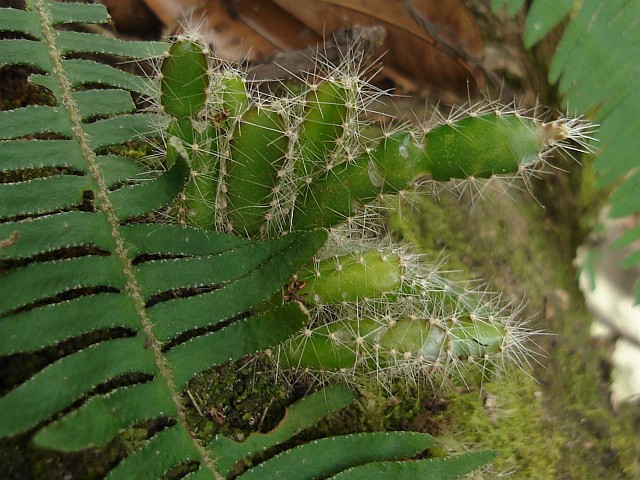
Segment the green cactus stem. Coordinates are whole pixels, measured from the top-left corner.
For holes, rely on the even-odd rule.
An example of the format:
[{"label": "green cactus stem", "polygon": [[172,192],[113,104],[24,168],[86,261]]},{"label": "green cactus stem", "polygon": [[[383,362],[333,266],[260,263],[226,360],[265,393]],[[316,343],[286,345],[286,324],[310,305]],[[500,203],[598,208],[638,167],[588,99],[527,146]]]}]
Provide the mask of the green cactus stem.
[{"label": "green cactus stem", "polygon": [[363,253],[358,251],[348,254],[326,258],[312,268],[306,269],[298,274],[298,280],[304,285],[298,292],[309,304],[336,304],[342,302],[354,302],[360,299],[380,297],[387,292],[397,291],[401,287],[405,270],[401,259],[398,255],[378,250],[371,250]]},{"label": "green cactus stem", "polygon": [[463,118],[445,120],[439,125],[419,132],[407,127],[385,135],[377,143],[364,140],[361,132],[365,123],[363,112],[379,94],[353,73],[333,71],[325,81],[316,76],[304,86],[268,93],[259,88],[248,88],[244,74],[221,61],[208,61],[205,50],[196,41],[180,40],[172,45],[161,67],[161,108],[169,118],[164,136],[168,166],[185,157],[191,168],[191,176],[177,208],[179,221],[204,228],[215,228],[254,238],[283,234],[292,230],[331,228],[330,240],[308,268],[301,270],[283,293],[270,303],[300,299],[309,309],[311,321],[305,330],[278,349],[279,367],[308,370],[322,375],[349,375],[348,381],[357,382],[356,376],[364,376],[384,383],[399,375],[434,383],[433,376],[456,376],[467,383],[467,365],[482,373],[502,370],[510,358],[523,365],[529,361],[530,349],[522,346],[531,333],[515,325],[515,314],[499,304],[499,296],[468,289],[439,276],[436,268],[379,236],[379,196],[417,189],[424,182],[444,182],[519,176],[538,168],[548,151],[587,130],[578,120],[547,123],[493,106]]},{"label": "green cactus stem", "polygon": [[284,155],[288,140],[284,135],[281,117],[274,111],[254,107],[243,114],[242,121],[238,122],[231,145],[231,159],[227,164],[225,177],[221,179],[226,185],[228,204],[228,218],[234,232],[242,235],[257,236],[265,224],[265,217],[270,208],[270,201],[281,177],[280,171],[284,163]]},{"label": "green cactus stem", "polygon": [[[408,253],[404,247],[390,245],[366,246],[351,240],[353,251],[346,254],[328,255],[336,246],[325,245],[324,252],[318,255],[311,266],[303,268],[296,276],[297,296],[311,308],[321,308],[328,305],[346,304],[385,298],[386,302],[391,303],[404,296],[419,298],[423,308],[449,315],[472,315],[490,316],[491,311],[482,299],[482,295],[474,292],[441,276],[437,271],[437,267],[426,262],[422,256]],[[335,232],[329,237],[333,241],[340,235]]]},{"label": "green cactus stem", "polygon": [[[513,315],[495,304],[495,297],[487,298],[479,291],[469,290],[440,276],[435,267],[425,263],[421,256],[407,253],[402,247],[388,245],[375,248],[356,248],[355,253],[331,256],[327,255],[297,275],[299,289],[296,296],[307,304],[313,320],[307,329],[282,347],[279,353],[279,367],[290,370],[315,372],[319,377],[357,373],[365,378],[374,376],[383,383],[397,374],[426,377],[436,366],[444,374],[454,373],[463,382],[470,382],[479,372],[484,379],[488,371],[502,369],[505,351],[513,352],[522,342],[518,330],[512,327]],[[474,367],[470,373],[460,366],[464,364]],[[361,381],[352,376],[348,381]],[[325,246],[325,254],[331,247]]]},{"label": "green cactus stem", "polygon": [[[560,132],[542,125],[533,119],[511,114],[488,113],[481,116],[463,118],[454,123],[441,125],[427,133],[424,142],[424,154],[426,158],[427,170],[433,180],[441,181],[471,177],[488,178],[495,175],[517,174],[521,168],[525,168],[537,162],[546,142]],[[390,174],[398,169],[395,165],[384,165],[387,182],[392,182]],[[398,179],[395,187],[401,187],[402,179]]]},{"label": "green cactus stem", "polygon": [[336,149],[336,140],[343,134],[343,126],[347,113],[347,108],[345,104],[346,92],[338,83],[328,81],[317,84],[311,85],[305,100],[304,117],[298,137],[300,153],[300,159],[297,164],[297,174],[302,178],[312,177],[322,169],[326,161],[326,157]]},{"label": "green cactus stem", "polygon": [[214,127],[207,126],[204,134],[196,134],[199,140],[190,145],[190,158],[191,177],[184,190],[186,213],[189,224],[202,228],[213,228],[215,220],[215,213],[214,209],[216,189],[213,179],[217,176],[217,153],[216,148],[217,144],[215,140],[217,133]]},{"label": "green cactus stem", "polygon": [[245,111],[249,103],[249,99],[243,78],[236,72],[223,72],[220,76],[220,95],[223,107],[223,112],[221,112],[225,118],[238,119]]},{"label": "green cactus stem", "polygon": [[161,104],[165,112],[172,116],[167,128],[166,155],[167,166],[171,167],[179,157],[185,158],[190,167],[190,177],[176,208],[179,222],[203,228],[211,228],[214,224],[215,184],[212,180],[216,175],[218,131],[216,127],[199,121],[197,117],[205,106],[207,99],[207,90],[210,82],[207,56],[204,50],[198,43],[184,39],[172,44],[161,65]]},{"label": "green cactus stem", "polygon": [[413,187],[416,181],[427,178],[439,181],[476,177],[485,178],[502,175],[516,175],[536,162],[549,142],[563,139],[560,128],[542,124],[535,120],[514,114],[487,113],[482,115],[470,117],[436,127],[426,133],[419,143],[410,132],[400,132],[384,138],[373,152],[364,154],[352,163],[338,166],[310,186],[305,194],[306,201],[298,203],[293,223],[295,229],[306,229],[316,227],[330,227],[353,215],[360,206],[374,201],[380,194],[392,194]]},{"label": "green cactus stem", "polygon": [[173,43],[162,63],[161,72],[161,102],[166,113],[178,118],[182,118],[195,115],[202,110],[207,99],[207,90],[209,83],[207,56],[200,45],[189,40],[180,40]]},{"label": "green cactus stem", "polygon": [[167,128],[166,137],[167,137],[166,152],[166,160],[168,168],[172,167],[176,160],[181,157],[189,160],[188,147],[194,143],[196,134],[192,125],[192,119],[189,117],[172,118]]},{"label": "green cactus stem", "polygon": [[[422,374],[428,374],[430,369],[437,368],[451,371],[453,366],[468,362],[484,362],[500,364],[499,357],[509,336],[506,327],[498,323],[473,319],[467,316],[442,319],[407,317],[392,320],[384,317],[373,317],[342,319],[318,327],[305,329],[303,333],[291,340],[283,347],[279,357],[281,368],[300,370],[306,369],[329,375],[346,371],[359,373],[367,377],[385,375],[392,377],[404,368],[416,378]],[[485,368],[482,364],[478,363],[479,368]]]}]

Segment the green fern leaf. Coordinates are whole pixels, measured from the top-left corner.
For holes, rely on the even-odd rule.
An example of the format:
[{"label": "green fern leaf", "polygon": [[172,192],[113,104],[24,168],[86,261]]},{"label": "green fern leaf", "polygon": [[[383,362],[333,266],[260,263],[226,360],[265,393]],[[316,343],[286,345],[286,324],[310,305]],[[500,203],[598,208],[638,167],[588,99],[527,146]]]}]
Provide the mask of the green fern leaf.
[{"label": "green fern leaf", "polygon": [[435,441],[430,435],[411,432],[378,432],[370,434],[355,434],[325,438],[290,449],[257,466],[240,476],[241,480],[247,480],[269,478],[296,478],[300,480],[317,478],[342,471],[357,465],[375,461],[406,458],[419,453],[432,445]]},{"label": "green fern leaf", "polygon": [[421,478],[432,480],[446,480],[455,479],[470,472],[492,460],[495,456],[495,452],[489,451],[482,451],[468,453],[446,458],[433,458],[410,462],[375,462],[351,468],[331,477],[333,479],[348,480],[382,480],[390,478],[397,480],[410,480]]},{"label": "green fern leaf", "polygon": [[355,399],[355,394],[347,388],[337,385],[312,394],[300,400],[289,408],[286,416],[278,426],[267,434],[259,433],[254,434],[242,442],[238,442],[223,436],[217,436],[208,447],[218,460],[216,466],[222,474],[227,475],[236,462],[272,447],[280,444],[302,430],[313,425],[332,411],[345,407]]},{"label": "green fern leaf", "polygon": [[574,0],[538,0],[533,2],[527,14],[524,32],[524,42],[526,47],[529,48],[539,41],[553,28],[558,25],[575,4]]}]

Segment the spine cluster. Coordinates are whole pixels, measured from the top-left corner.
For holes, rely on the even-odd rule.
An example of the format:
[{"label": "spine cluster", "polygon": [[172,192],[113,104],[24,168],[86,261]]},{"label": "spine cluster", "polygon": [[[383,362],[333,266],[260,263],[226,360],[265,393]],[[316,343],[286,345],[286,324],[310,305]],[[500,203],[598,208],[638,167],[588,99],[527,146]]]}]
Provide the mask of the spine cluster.
[{"label": "spine cluster", "polygon": [[482,375],[503,370],[505,362],[526,363],[530,355],[525,343],[528,333],[516,324],[517,309],[503,308],[497,296],[452,284],[421,258],[379,236],[372,215],[381,196],[415,190],[426,183],[458,183],[522,176],[540,169],[548,152],[572,142],[580,149],[590,127],[580,120],[541,121],[514,110],[490,105],[422,127],[391,130],[376,139],[365,138],[366,112],[383,95],[346,65],[312,73],[295,86],[282,85],[275,93],[248,82],[243,72],[215,58],[194,39],[182,38],[172,44],[159,69],[158,107],[168,120],[162,134],[168,165],[181,156],[191,164],[191,177],[173,212],[179,222],[256,238],[280,235],[292,230],[331,228],[331,240],[308,269],[300,273],[285,294],[304,302],[312,313],[312,324],[275,353],[280,367],[315,372],[320,377],[368,378],[385,383],[398,376],[432,382],[467,372],[470,366]]}]

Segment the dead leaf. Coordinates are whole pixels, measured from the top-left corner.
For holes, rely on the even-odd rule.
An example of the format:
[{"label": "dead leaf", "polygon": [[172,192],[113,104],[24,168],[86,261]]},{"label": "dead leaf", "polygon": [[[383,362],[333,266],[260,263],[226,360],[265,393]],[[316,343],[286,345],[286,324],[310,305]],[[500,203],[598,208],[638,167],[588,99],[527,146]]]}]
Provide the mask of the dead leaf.
[{"label": "dead leaf", "polygon": [[106,6],[116,26],[118,32],[135,34],[142,37],[146,32],[153,32],[157,33],[158,28],[157,19],[150,10],[143,0],[100,0],[100,3]]},{"label": "dead leaf", "polygon": [[144,0],[147,5],[154,13],[163,24],[164,26],[169,28],[174,25],[177,25],[182,18],[188,18],[195,8],[202,5],[202,0]]},{"label": "dead leaf", "polygon": [[479,30],[472,16],[460,0],[413,0],[409,2],[448,45],[458,50],[457,58],[439,41],[425,31],[407,9],[404,0],[324,0],[310,1],[288,0],[272,0],[320,34],[334,31],[349,25],[358,24],[362,25],[381,24],[387,29],[387,41],[385,46],[388,51],[383,61],[413,79],[441,86],[466,88],[467,79],[473,78],[479,88],[483,83],[482,74],[473,65],[465,64],[464,56],[480,60],[482,53],[482,44]]},{"label": "dead leaf", "polygon": [[395,71],[421,85],[427,84],[462,90],[468,88],[468,81],[479,88],[483,86],[484,78],[479,64],[482,53],[482,44],[479,30],[473,17],[460,0],[211,0],[202,7],[195,8],[196,0],[144,0],[166,25],[182,25],[197,26],[222,59],[237,62],[246,61],[261,62],[277,53],[315,45],[334,32],[355,25],[381,25],[387,30],[383,61],[386,73]]},{"label": "dead leaf", "polygon": [[216,0],[205,2],[194,0],[144,0],[165,25],[170,35],[188,29],[197,29],[208,43],[214,47],[218,56],[223,59],[239,63],[243,61],[258,62],[275,53],[317,44],[323,38],[298,20],[298,19],[269,0]]}]

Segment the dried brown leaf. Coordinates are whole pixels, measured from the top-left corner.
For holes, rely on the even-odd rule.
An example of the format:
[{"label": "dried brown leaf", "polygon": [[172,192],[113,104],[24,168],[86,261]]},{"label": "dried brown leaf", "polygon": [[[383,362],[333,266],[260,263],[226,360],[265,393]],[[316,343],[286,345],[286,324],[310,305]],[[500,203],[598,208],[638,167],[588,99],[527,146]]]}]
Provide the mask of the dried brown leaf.
[{"label": "dried brown leaf", "polygon": [[[387,33],[383,50],[388,52],[383,59],[386,71],[397,72],[418,84],[460,89],[465,89],[471,79],[471,85],[481,87],[484,81],[480,61],[482,46],[479,30],[473,17],[460,0],[211,0],[203,7],[193,8],[197,0],[145,0],[166,25],[175,24],[197,26],[221,58],[232,61],[261,62],[277,53],[301,49],[306,46],[313,46],[336,31],[354,25],[382,25]],[[164,13],[155,9],[164,9]]]},{"label": "dried brown leaf", "polygon": [[[482,44],[479,30],[472,16],[460,0],[344,0],[323,0],[311,1],[289,0],[272,0],[319,33],[331,32],[352,24],[366,25],[377,24],[383,25],[387,30],[386,56],[384,62],[418,81],[443,86],[465,88],[467,80],[472,78],[479,87],[483,81],[481,72],[476,66],[482,54]],[[406,5],[411,5],[426,24],[420,25]],[[431,35],[425,31],[425,25],[431,29]]]},{"label": "dried brown leaf", "polygon": [[181,19],[187,18],[196,7],[202,4],[202,0],[144,0],[147,5],[160,20],[166,28],[178,24]]}]

